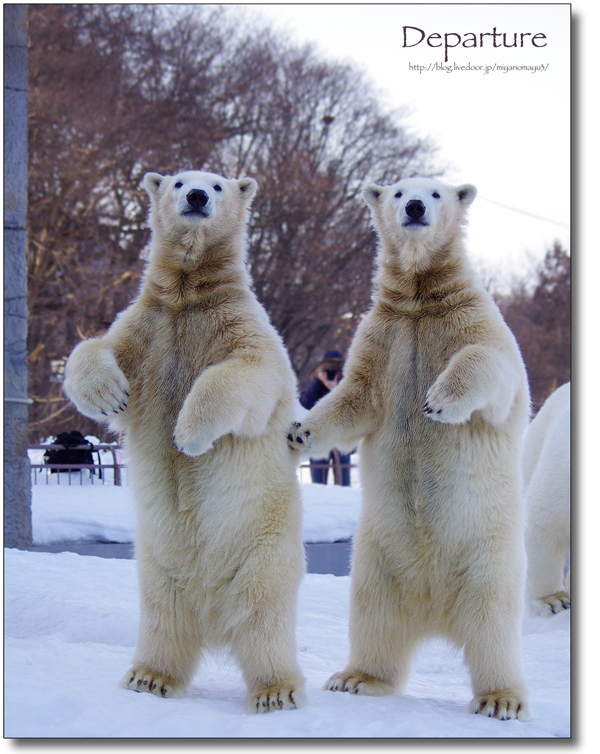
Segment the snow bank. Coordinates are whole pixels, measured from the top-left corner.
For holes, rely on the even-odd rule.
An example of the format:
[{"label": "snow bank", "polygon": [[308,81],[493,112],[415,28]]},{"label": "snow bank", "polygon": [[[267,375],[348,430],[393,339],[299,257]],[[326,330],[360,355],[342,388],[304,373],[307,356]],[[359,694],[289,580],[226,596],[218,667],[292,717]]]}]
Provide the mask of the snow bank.
[{"label": "snow bank", "polygon": [[[50,474],[46,468],[32,472],[32,510],[33,544],[41,546],[73,541],[130,543],[134,540],[135,516],[133,493],[127,482],[127,467],[122,470],[124,486],[114,486],[112,469],[103,469],[103,481],[88,471],[67,473]],[[310,483],[310,470],[302,468],[298,471],[303,496],[303,541],[310,543],[323,543],[347,540],[354,534],[360,513],[361,499],[359,472],[357,468],[351,469],[351,488]],[[44,462],[44,449],[31,450],[27,452],[32,463],[40,464]],[[102,464],[113,463],[112,453],[106,450],[100,452]],[[95,445],[101,444],[98,438],[88,434],[87,439]],[[300,416],[307,412],[298,403]],[[52,443],[53,437],[41,441],[45,444]],[[122,452],[118,451],[118,460],[123,461]],[[351,461],[357,465],[357,456],[353,455]],[[333,472],[328,474],[331,481]]]}]

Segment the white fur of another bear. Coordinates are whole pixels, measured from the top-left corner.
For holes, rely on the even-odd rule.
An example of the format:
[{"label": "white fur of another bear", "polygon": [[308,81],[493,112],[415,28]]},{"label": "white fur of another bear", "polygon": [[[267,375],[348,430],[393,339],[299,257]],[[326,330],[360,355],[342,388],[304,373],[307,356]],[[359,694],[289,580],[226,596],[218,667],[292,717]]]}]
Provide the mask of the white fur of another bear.
[{"label": "white fur of another bear", "polygon": [[226,645],[241,665],[248,688],[247,709],[260,712],[300,706],[304,700],[304,681],[296,659],[295,634],[297,592],[305,568],[301,533],[301,502],[294,461],[283,439],[296,406],[296,382],[286,350],[251,290],[245,263],[248,208],[257,186],[253,179],[228,180],[211,173],[189,171],[171,177],[149,172],[143,181],[151,199],[151,248],[139,296],[116,320],[104,337],[85,341],[74,349],[65,370],[65,391],[81,412],[125,432],[126,455],[137,507],[136,551],[142,602],[139,640],[132,667],[123,680],[125,687],[165,696],[180,696],[188,686],[204,649]]},{"label": "white fur of another bear", "polygon": [[405,686],[414,652],[425,638],[441,634],[463,649],[474,691],[470,711],[504,719],[531,719],[522,667],[521,632],[525,570],[524,529],[520,465],[522,438],[529,418],[529,393],[524,365],[517,345],[493,301],[476,280],[463,250],[462,233],[466,210],[477,192],[472,185],[451,187],[429,179],[407,179],[388,187],[369,185],[362,194],[369,205],[380,242],[372,308],[358,328],[347,358],[344,379],[287,434],[290,448],[321,456],[334,446],[347,451],[359,443],[364,505],[353,550],[350,633],[351,647],[348,668],[330,678],[325,688],[378,696]]},{"label": "white fur of another bear", "polygon": [[526,533],[526,548],[528,560],[527,595],[534,613],[549,615],[570,608],[569,575],[564,573],[566,558],[570,545],[570,383],[566,383],[551,394],[527,429],[524,442],[523,463],[527,520]]}]

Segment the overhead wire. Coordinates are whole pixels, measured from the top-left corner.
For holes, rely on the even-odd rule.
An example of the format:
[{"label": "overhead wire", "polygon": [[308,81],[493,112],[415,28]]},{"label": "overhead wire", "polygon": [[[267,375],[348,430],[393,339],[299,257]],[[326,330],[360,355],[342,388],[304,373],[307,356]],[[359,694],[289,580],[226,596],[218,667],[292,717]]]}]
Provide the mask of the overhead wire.
[{"label": "overhead wire", "polygon": [[482,199],[487,202],[494,204],[508,210],[512,211],[546,222],[561,226],[567,228],[571,226],[565,223],[554,220],[510,206],[487,198],[479,196],[478,199]]}]

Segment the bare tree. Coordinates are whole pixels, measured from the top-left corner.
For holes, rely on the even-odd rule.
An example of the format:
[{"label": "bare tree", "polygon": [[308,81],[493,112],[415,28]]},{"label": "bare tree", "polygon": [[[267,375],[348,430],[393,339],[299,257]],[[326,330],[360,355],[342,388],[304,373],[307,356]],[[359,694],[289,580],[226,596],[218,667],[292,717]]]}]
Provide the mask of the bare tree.
[{"label": "bare tree", "polygon": [[514,285],[510,293],[494,295],[509,326],[515,335],[520,346],[527,369],[531,389],[534,412],[538,410],[550,394],[558,387],[570,380],[571,319],[570,314],[570,256],[557,241],[547,253],[543,261],[536,269],[533,281],[521,281]]}]

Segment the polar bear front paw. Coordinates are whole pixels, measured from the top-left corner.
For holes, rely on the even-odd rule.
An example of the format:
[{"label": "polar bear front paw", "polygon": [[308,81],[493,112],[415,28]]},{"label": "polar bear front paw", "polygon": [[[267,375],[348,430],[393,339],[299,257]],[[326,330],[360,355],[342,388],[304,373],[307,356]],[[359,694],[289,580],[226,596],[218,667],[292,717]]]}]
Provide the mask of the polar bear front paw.
[{"label": "polar bear front paw", "polygon": [[296,688],[292,685],[274,685],[249,694],[247,702],[247,708],[248,712],[257,713],[264,713],[281,710],[301,708],[306,702],[306,697],[304,691]]},{"label": "polar bear front paw", "polygon": [[288,447],[292,450],[305,452],[311,449],[313,445],[314,437],[312,432],[304,427],[298,422],[293,422],[289,429],[287,436]]},{"label": "polar bear front paw", "polygon": [[445,380],[437,380],[427,393],[425,402],[422,408],[423,413],[431,419],[443,423],[462,424],[468,421],[476,407],[469,394],[461,395],[457,394]]},{"label": "polar bear front paw", "polygon": [[569,592],[561,591],[533,601],[533,604],[536,614],[547,616],[559,613],[570,608],[571,604]]},{"label": "polar bear front paw", "polygon": [[111,352],[98,346],[98,341],[85,341],[76,348],[66,364],[64,388],[67,395],[81,413],[101,422],[103,417],[108,417],[125,411],[129,397],[129,383]]},{"label": "polar bear front paw", "polygon": [[533,715],[528,703],[519,693],[511,690],[484,693],[477,696],[473,699],[469,707],[471,713],[497,718],[501,720],[519,719],[522,723],[533,719]]},{"label": "polar bear front paw", "polygon": [[125,688],[140,692],[148,692],[164,698],[174,698],[181,697],[185,690],[178,684],[166,676],[155,673],[145,668],[132,668],[123,678],[121,683]]},{"label": "polar bear front paw", "polygon": [[173,443],[175,448],[186,455],[193,457],[202,455],[211,449],[214,443],[213,439],[207,439],[206,434],[189,415],[183,408],[176,423],[173,439]]}]

